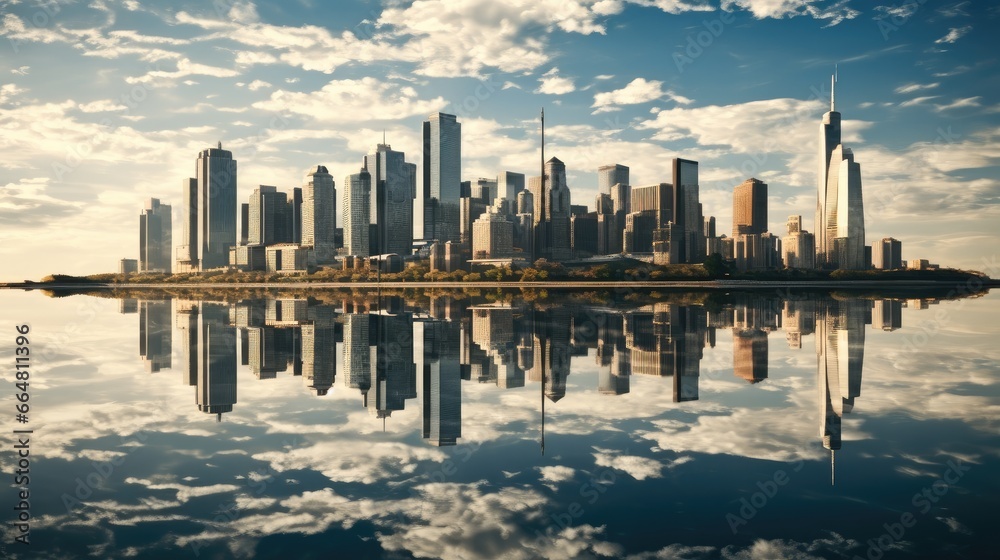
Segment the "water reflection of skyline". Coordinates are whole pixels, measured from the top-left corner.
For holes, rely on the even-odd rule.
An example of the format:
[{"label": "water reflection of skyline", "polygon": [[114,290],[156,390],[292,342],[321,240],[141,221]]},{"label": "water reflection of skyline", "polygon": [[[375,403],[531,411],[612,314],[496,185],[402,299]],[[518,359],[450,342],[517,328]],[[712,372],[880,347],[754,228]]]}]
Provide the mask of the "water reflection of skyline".
[{"label": "water reflection of skyline", "polygon": [[[658,303],[626,309],[587,305],[538,306],[527,302],[466,305],[450,297],[437,297],[422,307],[395,295],[376,301],[345,300],[334,304],[302,299],[248,299],[233,303],[186,300],[121,300],[120,312],[139,314],[139,355],[148,373],[172,368],[171,311],[178,333],[182,381],[195,389],[195,405],[220,420],[237,405],[237,364],[244,366],[259,380],[276,378],[279,374],[301,377],[306,388],[320,398],[335,389],[339,371],[342,390],[358,391],[359,404],[383,422],[420,395],[423,441],[436,446],[455,445],[461,437],[462,381],[496,385],[500,389],[513,389],[540,382],[541,400],[555,403],[566,397],[572,361],[594,355],[598,369],[596,392],[611,397],[630,393],[632,375],[670,379],[672,399],[675,404],[699,400],[699,382],[705,347],[715,347],[718,329],[733,331],[732,375],[754,385],[769,378],[768,352],[771,332],[783,331],[789,348],[801,350],[803,337],[815,334],[820,421],[819,436],[831,455],[842,446],[842,416],[851,412],[861,391],[866,325],[889,331],[901,328],[902,299],[867,300],[734,298],[722,304],[698,305]],[[918,309],[927,303],[914,300]]]}]

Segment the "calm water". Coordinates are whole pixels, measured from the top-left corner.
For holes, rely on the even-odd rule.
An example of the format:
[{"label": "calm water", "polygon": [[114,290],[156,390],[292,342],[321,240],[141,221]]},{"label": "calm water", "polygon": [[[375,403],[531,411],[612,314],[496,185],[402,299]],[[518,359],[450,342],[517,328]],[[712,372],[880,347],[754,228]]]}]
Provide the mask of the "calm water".
[{"label": "calm water", "polygon": [[[5,485],[0,500],[4,515],[4,554],[17,557],[262,558],[871,558],[997,558],[992,540],[1000,491],[1000,296],[947,301],[832,297],[792,293],[759,295],[680,294],[649,305],[604,297],[498,302],[477,298],[318,295],[318,299],[122,300],[0,291],[0,356],[14,364],[16,325],[27,322],[32,353],[29,423],[15,422],[13,373],[4,376],[6,426],[30,430],[30,545],[14,544],[18,485]],[[10,433],[2,455],[3,474],[14,482],[16,437]]]}]

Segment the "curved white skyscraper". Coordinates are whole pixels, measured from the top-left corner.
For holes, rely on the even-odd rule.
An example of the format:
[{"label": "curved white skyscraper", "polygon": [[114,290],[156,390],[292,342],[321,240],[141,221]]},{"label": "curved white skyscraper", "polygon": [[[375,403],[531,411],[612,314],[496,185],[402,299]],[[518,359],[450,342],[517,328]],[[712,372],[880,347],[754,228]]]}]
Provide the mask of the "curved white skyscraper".
[{"label": "curved white skyscraper", "polygon": [[819,268],[865,269],[865,235],[860,166],[854,159],[852,151],[841,144],[841,114],[835,110],[834,91],[836,80],[833,76],[831,83],[831,102],[830,111],[824,114],[819,133],[818,182],[815,234],[816,238],[816,263]]}]

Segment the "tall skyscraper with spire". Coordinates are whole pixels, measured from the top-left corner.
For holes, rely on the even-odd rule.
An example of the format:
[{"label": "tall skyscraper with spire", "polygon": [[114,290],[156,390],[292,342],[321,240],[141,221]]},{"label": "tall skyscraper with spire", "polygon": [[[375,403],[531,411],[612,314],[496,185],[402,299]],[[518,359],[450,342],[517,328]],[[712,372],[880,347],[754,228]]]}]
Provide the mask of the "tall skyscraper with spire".
[{"label": "tall skyscraper with spire", "polygon": [[443,243],[449,241],[458,243],[460,239],[461,123],[457,122],[455,115],[436,113],[423,123],[423,239],[435,239]]},{"label": "tall skyscraper with spire", "polygon": [[820,267],[830,268],[861,269],[865,267],[865,233],[860,164],[854,161],[853,152],[841,143],[841,115],[835,108],[835,86],[837,79],[836,73],[831,79],[830,111],[824,114],[820,129],[818,183],[815,235],[816,239],[816,264]]}]

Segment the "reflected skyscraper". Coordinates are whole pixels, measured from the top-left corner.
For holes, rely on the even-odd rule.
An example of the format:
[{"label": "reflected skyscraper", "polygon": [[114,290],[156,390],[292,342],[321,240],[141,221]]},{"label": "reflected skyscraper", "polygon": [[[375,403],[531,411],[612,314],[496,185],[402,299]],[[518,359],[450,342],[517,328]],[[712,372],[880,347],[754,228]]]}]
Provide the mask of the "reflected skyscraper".
[{"label": "reflected skyscraper", "polygon": [[216,414],[220,421],[222,413],[231,412],[237,400],[236,386],[237,382],[236,347],[235,327],[229,325],[229,306],[221,303],[202,302],[196,305],[183,306],[181,315],[187,315],[186,327],[188,337],[184,346],[185,362],[189,370],[189,379],[194,380],[196,387],[196,404],[203,413]]},{"label": "reflected skyscraper", "polygon": [[451,321],[431,321],[423,323],[423,345],[424,351],[422,369],[422,436],[430,445],[445,446],[455,445],[461,436],[461,369],[458,344],[459,325]]},{"label": "reflected skyscraper", "polygon": [[768,342],[767,333],[757,329],[751,330],[734,330],[734,375],[745,380],[750,383],[756,383],[768,378]]},{"label": "reflected skyscraper", "polygon": [[139,319],[139,352],[147,371],[151,373],[160,371],[162,369],[170,369],[172,352],[171,313],[171,299],[155,301],[142,301],[138,303]]},{"label": "reflected skyscraper", "polygon": [[303,380],[311,391],[318,396],[323,396],[327,394],[334,384],[336,376],[336,336],[334,311],[331,305],[319,305],[308,308],[308,320],[301,326],[302,368]]},{"label": "reflected skyscraper", "polygon": [[844,414],[852,412],[856,396],[860,396],[865,338],[865,310],[869,303],[864,300],[829,300],[822,303],[821,313],[817,319],[816,332],[819,395],[821,411],[820,422],[820,434],[824,447],[831,450],[831,462],[835,451],[840,449],[842,444],[842,419]]}]

